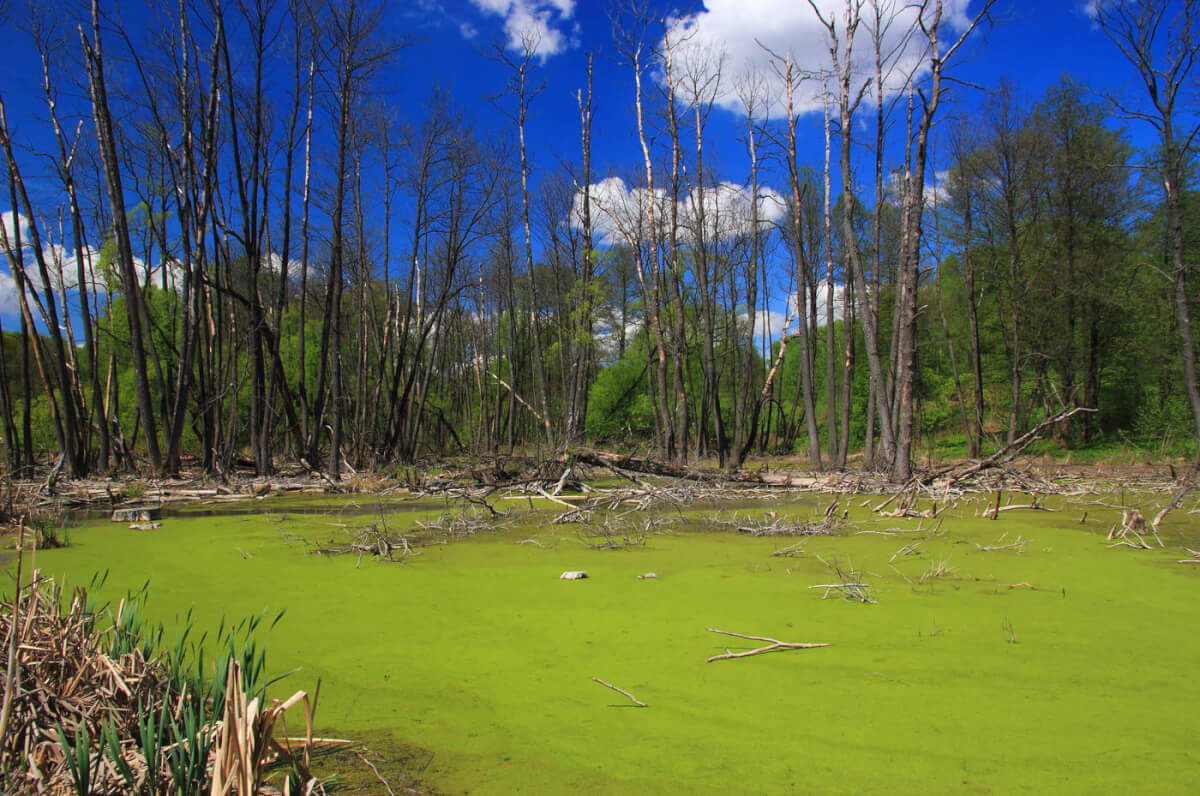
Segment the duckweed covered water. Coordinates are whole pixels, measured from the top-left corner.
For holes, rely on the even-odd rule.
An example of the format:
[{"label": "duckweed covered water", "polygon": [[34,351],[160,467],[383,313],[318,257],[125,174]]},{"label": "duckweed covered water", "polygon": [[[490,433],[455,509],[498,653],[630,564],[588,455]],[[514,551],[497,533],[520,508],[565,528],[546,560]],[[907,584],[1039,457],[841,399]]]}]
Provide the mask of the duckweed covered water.
[{"label": "duckweed covered water", "polygon": [[[185,512],[148,534],[103,521],[72,529],[72,547],[39,553],[39,567],[78,583],[105,569],[110,599],[151,579],[150,611],[167,621],[193,607],[198,628],[263,611],[288,611],[269,639],[269,662],[279,669],[303,666],[285,686],[308,689],[321,677],[320,732],[346,737],[387,735],[429,750],[422,777],[440,791],[473,793],[1194,792],[1200,788],[1200,567],[1176,564],[1184,545],[1200,549],[1196,517],[1179,509],[1164,523],[1166,550],[1109,549],[1104,535],[1121,514],[1113,508],[1057,501],[1058,512],[1006,511],[995,521],[975,517],[987,496],[945,512],[939,533],[855,533],[918,527],[918,520],[872,518],[855,497],[845,535],[808,538],[800,558],[770,555],[796,539],[760,538],[710,529],[707,507],[674,514],[674,525],[631,550],[592,550],[580,543],[577,526],[550,526],[555,510],[521,503],[510,528],[424,549],[406,564],[307,554],[303,541],[337,540],[379,518],[328,508],[325,515],[267,500],[253,512],[214,517]],[[707,663],[708,656],[758,645],[706,632],[707,627],[834,646]],[[808,587],[837,579],[817,558],[862,570],[877,605],[850,602]],[[740,510],[818,516],[827,498]],[[650,706],[641,710],[591,677],[622,686]],[[428,512],[388,515],[392,530],[410,527]],[[1026,538],[1023,552],[977,548]],[[559,581],[567,569],[586,569],[586,581]],[[1140,496],[1148,516],[1163,496]],[[919,541],[915,553],[893,557],[901,547]],[[919,581],[939,565],[949,573]]]}]

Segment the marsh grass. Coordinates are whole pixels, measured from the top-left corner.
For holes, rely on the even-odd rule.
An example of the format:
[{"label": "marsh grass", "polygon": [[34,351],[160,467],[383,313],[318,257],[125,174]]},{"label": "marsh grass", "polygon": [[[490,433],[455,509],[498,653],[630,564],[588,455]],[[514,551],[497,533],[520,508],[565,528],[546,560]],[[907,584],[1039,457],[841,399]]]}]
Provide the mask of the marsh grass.
[{"label": "marsh grass", "polygon": [[[295,785],[318,785],[305,766],[312,744],[313,708],[302,690],[285,702],[266,701],[266,688],[279,678],[267,678],[261,636],[275,626],[282,614],[267,623],[264,614],[233,624],[222,623],[214,638],[195,637],[190,614],[174,626],[171,643],[166,625],[150,621],[145,613],[146,585],[126,594],[115,607],[94,602],[89,591],[104,589],[104,577],[67,593],[59,582],[34,572],[28,583],[17,582],[13,598],[0,607],[0,635],[10,653],[6,679],[6,711],[0,734],[0,791],[10,794],[177,793],[230,793],[225,783],[236,783],[239,794],[257,794],[269,763],[287,763]],[[304,704],[307,741],[299,758],[273,740],[273,725],[290,706]]]}]

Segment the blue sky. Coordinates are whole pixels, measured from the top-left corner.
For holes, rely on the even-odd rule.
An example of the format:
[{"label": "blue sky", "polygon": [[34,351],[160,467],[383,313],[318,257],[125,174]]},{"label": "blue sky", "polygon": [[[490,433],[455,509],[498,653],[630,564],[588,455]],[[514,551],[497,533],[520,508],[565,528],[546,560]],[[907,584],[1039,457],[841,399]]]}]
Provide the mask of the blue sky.
[{"label": "blue sky", "polygon": [[[547,88],[537,100],[530,140],[543,160],[576,156],[578,149],[575,92],[584,85],[585,52],[596,53],[597,125],[593,136],[598,171],[635,165],[640,157],[632,114],[633,88],[629,70],[616,63],[607,3],[564,0],[409,0],[406,16],[430,42],[405,54],[398,79],[413,88],[438,80],[454,86],[456,96],[484,118],[493,113],[485,96],[502,88],[504,77],[500,68],[478,54],[506,39],[506,27],[527,11],[542,17],[562,48],[545,56],[539,69]],[[974,35],[953,73],[971,83],[991,87],[1002,76],[1011,80],[1025,97],[1035,101],[1051,85],[1067,74],[1095,89],[1118,89],[1128,83],[1133,73],[1087,15],[1082,0],[1000,1],[993,12],[994,24]],[[732,76],[746,59],[762,62],[754,37],[782,46],[790,39],[808,44],[814,41],[813,13],[804,0],[712,0],[695,16],[703,33],[729,49],[726,71]],[[713,118],[712,146],[735,179],[746,169],[744,149],[735,139],[743,124],[740,114],[724,109]],[[816,69],[828,61],[823,47],[798,45],[796,59]],[[804,134],[815,160],[820,158],[820,113],[811,113]],[[979,92],[964,88],[954,90],[953,103],[964,111],[979,102]],[[948,3],[972,14],[981,6],[980,1]],[[741,20],[740,30],[729,30],[729,20]],[[484,9],[508,8],[507,15]]]},{"label": "blue sky", "polygon": [[[594,181],[613,174],[628,178],[640,169],[641,155],[634,125],[632,76],[615,52],[609,3],[586,0],[394,0],[386,6],[389,35],[414,35],[419,42],[404,51],[373,88],[380,100],[397,106],[402,117],[417,118],[421,101],[435,83],[451,91],[454,98],[489,136],[511,136],[513,128],[496,106],[508,76],[504,67],[486,55],[510,46],[532,31],[539,42],[535,79],[545,86],[533,104],[528,133],[533,180],[580,158],[576,93],[584,88],[586,55],[595,54],[593,153]],[[992,11],[993,22],[974,33],[949,72],[966,83],[991,88],[1004,76],[1026,101],[1036,102],[1049,86],[1068,74],[1094,90],[1138,92],[1133,73],[1089,17],[1083,0],[998,1]],[[734,91],[739,76],[750,68],[765,72],[765,57],[759,40],[779,52],[790,52],[800,67],[817,71],[829,63],[823,31],[806,0],[710,0],[702,6],[657,5],[677,35],[686,29],[689,41],[725,52],[722,91],[706,132],[706,160],[719,179],[740,185],[748,180],[749,163],[742,139],[745,123]],[[24,148],[23,168],[44,213],[53,214],[58,200],[54,188],[39,192],[36,177],[45,164],[36,154],[53,148],[40,88],[40,64],[25,32],[20,2],[12,2],[0,49],[0,93],[4,98],[14,139]],[[800,125],[801,158],[819,170],[824,146],[819,103],[810,100]],[[63,24],[65,64],[77,63],[78,40],[72,16],[86,11],[70,0],[58,17]],[[970,114],[984,96],[978,89],[955,85],[941,115]],[[944,0],[952,32],[981,7],[983,0]],[[137,30],[149,4],[125,0],[119,6],[136,43],[149,46]],[[63,114],[83,111],[79,89],[63,82]],[[1145,146],[1153,140],[1149,128],[1130,127],[1135,143]],[[859,135],[868,140],[869,103],[861,109]],[[0,294],[0,309],[10,329],[13,305]],[[121,45],[110,35],[105,41],[112,61],[117,60]],[[782,177],[767,174],[766,184],[782,192]],[[837,9],[842,0],[817,0],[820,8]],[[862,162],[860,183],[869,183],[869,165]],[[865,37],[857,44],[863,57],[868,56]],[[274,76],[282,87],[290,80],[283,74]],[[655,45],[666,28],[654,28]],[[647,91],[659,90],[651,78]],[[892,148],[892,167],[899,157]]]}]

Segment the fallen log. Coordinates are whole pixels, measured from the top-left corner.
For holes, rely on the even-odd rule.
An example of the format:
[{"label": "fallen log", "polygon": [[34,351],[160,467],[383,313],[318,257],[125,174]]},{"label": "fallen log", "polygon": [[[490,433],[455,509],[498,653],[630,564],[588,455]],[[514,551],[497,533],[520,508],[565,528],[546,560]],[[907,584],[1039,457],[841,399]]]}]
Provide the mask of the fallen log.
[{"label": "fallen log", "polygon": [[576,452],[574,458],[576,462],[611,470],[622,477],[630,478],[630,473],[689,480],[709,482],[723,482],[728,479],[724,473],[694,471],[690,469],[678,467],[648,458],[638,458],[589,449]]}]

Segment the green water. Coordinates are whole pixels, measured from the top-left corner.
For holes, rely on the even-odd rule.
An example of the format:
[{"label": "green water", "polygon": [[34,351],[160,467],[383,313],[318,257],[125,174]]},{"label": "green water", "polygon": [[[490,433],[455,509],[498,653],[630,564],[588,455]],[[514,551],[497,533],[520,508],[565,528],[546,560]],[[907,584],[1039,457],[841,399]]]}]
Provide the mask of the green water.
[{"label": "green water", "polygon": [[[1108,549],[1105,534],[1121,512],[1080,500],[1051,502],[1060,512],[1012,511],[994,521],[977,518],[986,496],[945,512],[939,533],[861,534],[856,531],[919,527],[916,519],[872,519],[857,497],[844,535],[808,538],[803,557],[771,557],[772,551],[798,540],[751,537],[706,526],[707,507],[674,514],[676,523],[632,550],[592,550],[581,544],[577,526],[551,526],[552,511],[515,501],[513,524],[504,530],[429,548],[403,565],[310,554],[291,535],[336,542],[373,517],[266,500],[249,514],[170,516],[157,532],[137,532],[109,522],[88,522],[70,531],[72,547],[39,553],[38,566],[77,584],[106,569],[109,598],[151,579],[150,612],[166,621],[193,606],[199,627],[214,627],[221,618],[288,609],[269,639],[269,662],[279,669],[301,666],[275,693],[323,682],[318,719],[324,734],[387,736],[419,745],[432,755],[420,776],[439,791],[483,793],[675,793],[1194,792],[1200,788],[1200,566],[1176,564],[1184,545],[1200,549],[1200,522],[1183,507],[1163,525],[1166,550]],[[710,655],[757,645],[706,631],[706,627],[834,646],[706,663]],[[877,605],[847,601],[807,587],[837,579],[816,556],[861,570]],[[828,497],[739,509],[755,517],[767,509],[806,518],[818,516]],[[619,685],[650,705],[644,710],[591,681],[592,676]],[[392,529],[409,527],[429,511],[388,515]],[[1017,540],[1028,539],[1024,550],[981,551],[976,546]],[[1149,513],[1165,497],[1122,497]],[[919,577],[940,562],[953,571],[920,584]],[[588,580],[559,581],[566,569],[586,569]],[[918,541],[917,553],[888,561],[902,546]]]}]

